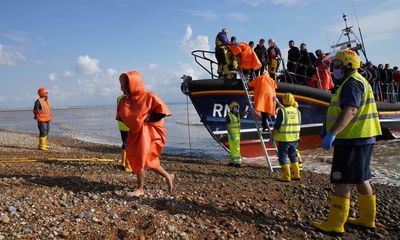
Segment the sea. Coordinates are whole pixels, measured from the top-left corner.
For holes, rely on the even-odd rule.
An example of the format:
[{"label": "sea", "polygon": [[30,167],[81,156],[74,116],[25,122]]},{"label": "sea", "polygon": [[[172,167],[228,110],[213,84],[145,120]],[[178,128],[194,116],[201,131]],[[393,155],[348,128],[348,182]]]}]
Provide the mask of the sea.
[{"label": "sea", "polygon": [[[228,159],[229,155],[211,136],[201,122],[199,117],[195,109],[192,104],[183,104],[168,104],[173,116],[165,118],[167,133],[167,142],[164,150],[164,154],[194,157],[213,160],[224,160]],[[116,106],[92,106],[88,107],[79,107],[57,108],[53,110],[53,115],[54,119],[51,123],[50,136],[55,135],[68,137],[89,142],[116,145],[117,146],[121,144],[121,139],[115,118],[116,112]],[[374,182],[400,186],[400,140],[391,140],[389,141],[378,141],[374,148],[374,152],[371,163],[372,174]],[[31,109],[27,110],[0,110],[0,128],[5,130],[26,133],[38,134],[37,122],[33,119],[33,114]],[[320,149],[316,149],[307,155],[304,166],[306,170],[310,170],[315,172],[326,173],[330,173],[330,161],[332,157],[332,152],[327,152]]]},{"label": "sea", "polygon": [[[116,106],[91,106],[89,107],[80,107],[58,108],[52,110],[53,114],[53,118],[50,128],[50,137],[53,135],[63,136],[89,142],[116,145],[121,145],[121,140],[120,133],[115,119],[116,113]],[[205,158],[222,159],[227,157],[229,154],[216,143],[202,123],[195,109],[192,104],[168,104],[173,116],[165,118],[167,133],[167,142],[163,153],[174,155],[191,156]],[[0,128],[6,130],[27,133],[38,133],[37,123],[33,118],[32,110],[0,110]]]}]

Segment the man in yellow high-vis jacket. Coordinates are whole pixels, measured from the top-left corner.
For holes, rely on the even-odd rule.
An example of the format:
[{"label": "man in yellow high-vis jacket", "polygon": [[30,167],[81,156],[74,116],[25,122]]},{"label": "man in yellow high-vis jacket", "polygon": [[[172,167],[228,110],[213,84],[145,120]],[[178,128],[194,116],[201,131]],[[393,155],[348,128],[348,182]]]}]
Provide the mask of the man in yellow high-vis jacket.
[{"label": "man in yellow high-vis jacket", "polygon": [[[334,186],[334,192],[331,199],[329,214],[326,222],[314,222],[314,227],[325,232],[344,234],[344,225],[346,221],[351,224],[361,225],[368,228],[375,228],[376,202],[376,197],[371,186],[369,181],[371,177],[370,166],[370,160],[373,147],[375,141],[375,136],[381,135],[381,130],[377,108],[371,86],[357,71],[360,66],[360,60],[358,55],[354,51],[346,49],[338,52],[335,56],[332,63],[333,71],[333,76],[338,80],[344,80],[332,98],[328,109],[324,129],[326,133],[323,139],[323,148],[327,150],[331,148],[333,143],[334,149],[330,179]],[[359,205],[358,218],[352,218],[348,216],[350,205],[350,184],[356,184],[359,195]]]},{"label": "man in yellow high-vis jacket", "polygon": [[234,101],[229,104],[230,112],[229,110],[226,117],[227,129],[227,135],[229,144],[230,154],[229,166],[240,167],[241,167],[241,161],[242,159],[240,151],[240,118],[243,116],[247,115],[247,111],[240,114],[239,111],[240,105],[236,102]]},{"label": "man in yellow high-vis jacket", "polygon": [[[293,95],[289,93],[285,93],[283,97],[283,107],[279,109],[276,120],[274,126],[273,135],[273,139],[278,142],[278,160],[281,167],[281,176],[277,179],[283,181],[300,180],[300,171],[298,159],[296,151],[300,137],[301,119],[301,115],[299,110],[295,106],[296,102]],[[293,171],[293,176],[291,176],[290,170],[291,166]],[[290,164],[287,160],[288,156],[290,160]]]}]

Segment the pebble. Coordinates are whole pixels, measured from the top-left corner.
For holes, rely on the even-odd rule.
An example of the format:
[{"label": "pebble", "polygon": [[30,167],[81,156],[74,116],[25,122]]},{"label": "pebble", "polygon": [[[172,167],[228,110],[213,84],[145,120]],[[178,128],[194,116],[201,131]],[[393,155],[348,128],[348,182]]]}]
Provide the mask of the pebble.
[{"label": "pebble", "polygon": [[32,231],[33,230],[29,227],[24,227],[23,230],[24,233],[31,233]]},{"label": "pebble", "polygon": [[168,225],[167,227],[168,231],[173,232],[177,229],[176,228],[174,225]]},{"label": "pebble", "polygon": [[8,209],[7,209],[10,214],[14,214],[18,211],[17,210],[14,206],[9,206]]},{"label": "pebble", "polygon": [[0,222],[6,224],[8,224],[10,222],[10,218],[6,215],[4,215],[0,217]]},{"label": "pebble", "polygon": [[377,232],[375,232],[374,235],[377,239],[385,239],[385,236]]},{"label": "pebble", "polygon": [[182,240],[189,240],[189,236],[184,232],[182,232],[179,234]]},{"label": "pebble", "polygon": [[65,238],[69,237],[70,233],[67,231],[62,231],[61,233],[61,237],[64,238]]}]

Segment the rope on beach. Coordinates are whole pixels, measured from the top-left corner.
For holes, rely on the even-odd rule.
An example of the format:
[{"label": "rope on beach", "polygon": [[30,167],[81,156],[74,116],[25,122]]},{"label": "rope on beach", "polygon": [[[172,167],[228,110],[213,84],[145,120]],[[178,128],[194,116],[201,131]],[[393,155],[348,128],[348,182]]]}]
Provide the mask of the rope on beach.
[{"label": "rope on beach", "polygon": [[39,159],[27,158],[0,158],[0,163],[21,163],[40,162],[45,162],[60,161],[58,162],[67,161],[87,162],[115,162],[115,160],[113,159],[90,158],[43,158]]}]

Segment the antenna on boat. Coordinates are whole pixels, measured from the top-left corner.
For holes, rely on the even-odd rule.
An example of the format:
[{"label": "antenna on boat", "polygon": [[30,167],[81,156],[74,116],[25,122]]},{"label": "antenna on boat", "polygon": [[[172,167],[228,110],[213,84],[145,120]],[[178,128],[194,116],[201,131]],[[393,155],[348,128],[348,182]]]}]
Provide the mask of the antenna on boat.
[{"label": "antenna on boat", "polygon": [[346,35],[348,39],[348,43],[351,44],[350,33],[352,32],[351,27],[352,29],[352,26],[348,27],[347,22],[347,14],[345,13],[344,12],[342,16],[345,23],[345,29],[343,29],[345,37]]},{"label": "antenna on boat", "polygon": [[366,53],[365,46],[362,33],[361,30],[358,17],[358,14],[357,14],[355,5],[354,0],[352,0],[353,10],[356,17],[357,24],[360,36],[361,42],[361,47],[362,45],[361,51],[362,51],[367,62],[368,62],[368,58]]}]

